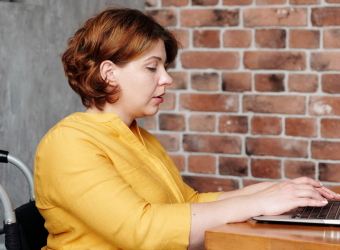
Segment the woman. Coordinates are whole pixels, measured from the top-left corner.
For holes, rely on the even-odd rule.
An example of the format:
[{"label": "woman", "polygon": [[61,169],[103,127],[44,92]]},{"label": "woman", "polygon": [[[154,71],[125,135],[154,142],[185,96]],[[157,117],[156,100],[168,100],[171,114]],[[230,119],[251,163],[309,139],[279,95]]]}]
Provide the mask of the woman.
[{"label": "woman", "polygon": [[149,17],[136,10],[116,8],[104,11],[87,21],[68,42],[68,47],[62,57],[65,73],[72,88],[81,98],[84,105],[87,109],[85,113],[76,113],[64,119],[48,132],[38,147],[35,162],[35,182],[36,204],[46,221],[45,225],[49,233],[46,249],[185,249],[194,247],[203,243],[205,230],[221,224],[244,221],[254,216],[279,214],[299,206],[325,206],[327,200],[339,196],[324,187],[317,181],[307,178],[300,178],[280,183],[261,183],[231,192],[199,194],[184,183],[176,167],[156,138],[138,126],[135,119],[156,114],[166,89],[173,81],[166,71],[177,55],[177,42],[172,35]]}]

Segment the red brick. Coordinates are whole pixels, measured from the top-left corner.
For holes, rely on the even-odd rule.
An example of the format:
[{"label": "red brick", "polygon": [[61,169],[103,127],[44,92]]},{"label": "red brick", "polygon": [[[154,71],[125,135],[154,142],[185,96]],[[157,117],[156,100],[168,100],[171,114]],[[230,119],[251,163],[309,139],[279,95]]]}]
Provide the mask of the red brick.
[{"label": "red brick", "polygon": [[172,160],[176,166],[177,168],[180,172],[185,171],[185,157],[183,155],[179,155],[169,154],[169,156]]},{"label": "red brick", "polygon": [[292,114],[306,114],[306,107],[305,103],[306,98],[303,96],[292,96],[294,95],[286,96],[281,96],[259,95],[245,95],[243,98],[243,112],[247,112],[251,111],[257,113],[269,113]]},{"label": "red brick", "polygon": [[295,29],[297,30],[290,30],[289,33],[289,44],[290,48],[305,48],[310,49],[319,48],[320,46],[320,31],[318,30],[299,30]]},{"label": "red brick", "polygon": [[328,118],[330,119],[322,119],[321,122],[321,136],[325,138],[340,138],[340,119],[334,119]]},{"label": "red brick", "polygon": [[322,75],[322,88],[323,92],[330,93],[340,93],[340,83],[339,85],[340,79],[340,74],[326,74]]},{"label": "red brick", "polygon": [[250,47],[251,45],[251,31],[249,30],[226,30],[223,34],[223,46],[226,47],[246,48]]},{"label": "red brick", "polygon": [[231,26],[239,26],[239,9],[231,10],[209,9],[186,9],[181,11],[181,27],[192,27],[215,26],[224,27]]},{"label": "red brick", "polygon": [[190,0],[162,0],[162,6],[175,6],[177,7],[184,6],[188,5],[189,1]]},{"label": "red brick", "polygon": [[284,74],[256,74],[255,77],[255,90],[263,92],[267,91],[272,92],[280,92],[285,91],[284,82]]},{"label": "red brick", "polygon": [[290,51],[246,51],[244,54],[244,64],[245,68],[250,69],[272,69],[293,70],[306,70],[306,55],[304,52]]},{"label": "red brick", "polygon": [[173,29],[175,30],[171,30],[172,35],[173,34],[180,44],[180,47],[184,48],[188,48],[189,46],[189,32],[188,30],[178,29]]},{"label": "red brick", "polygon": [[152,17],[161,25],[167,27],[172,26],[176,26],[177,22],[177,11],[174,9],[170,10],[152,10],[146,11],[146,14]]},{"label": "red brick", "polygon": [[328,70],[339,71],[340,69],[340,52],[336,51],[337,52],[333,51],[334,52],[315,52],[311,53],[311,66],[312,70],[323,71],[330,71]]},{"label": "red brick", "polygon": [[181,58],[182,64],[184,68],[194,68],[203,69],[207,68],[222,69],[237,69],[239,66],[239,62],[240,60],[238,52],[222,52],[190,51],[186,51],[182,53]]},{"label": "red brick", "polygon": [[173,93],[167,93],[167,94],[163,96],[163,101],[164,99],[163,103],[160,104],[159,107],[160,110],[171,110],[175,109],[176,99],[176,95]]},{"label": "red brick", "polygon": [[252,78],[251,73],[247,72],[230,72],[226,73],[222,73],[222,91],[240,92],[251,91],[252,85]]},{"label": "red brick", "polygon": [[155,130],[156,128],[156,120],[155,116],[148,116],[144,118],[144,124],[143,128],[147,130]]},{"label": "red brick", "polygon": [[280,179],[281,177],[281,162],[280,160],[268,159],[252,159],[251,162],[251,171],[253,176],[256,177],[263,178]]},{"label": "red brick", "polygon": [[289,77],[288,81],[288,85],[289,91],[302,92],[312,93],[317,91],[318,87],[318,75],[314,74],[290,74]]},{"label": "red brick", "polygon": [[220,157],[219,160],[219,173],[222,175],[226,175],[243,176],[247,176],[248,174],[248,158],[238,158],[232,157],[234,158],[228,157]]},{"label": "red brick", "polygon": [[191,155],[188,157],[188,161],[189,171],[191,172],[200,173],[215,174],[216,170],[216,158],[215,156],[205,155]]},{"label": "red brick", "polygon": [[169,86],[168,85],[167,89],[187,89],[188,79],[188,73],[186,72],[168,72],[172,79],[173,79],[173,83]]},{"label": "red brick", "polygon": [[248,155],[268,155],[272,156],[291,157],[301,157],[306,158],[308,155],[307,151],[308,143],[307,141],[279,138],[268,138],[261,137],[257,138],[246,138],[246,151]]},{"label": "red brick", "polygon": [[248,120],[247,116],[226,116],[222,115],[219,120],[219,132],[222,133],[226,133],[224,132],[231,133],[247,133],[248,131]]},{"label": "red brick", "polygon": [[174,61],[169,65],[169,69],[175,69],[176,67],[176,60]]},{"label": "red brick", "polygon": [[156,7],[158,2],[158,0],[145,0],[145,6],[148,7]]},{"label": "red brick", "polygon": [[180,103],[181,109],[187,109],[193,111],[209,111],[230,112],[237,112],[239,108],[238,105],[238,95],[212,94],[181,94],[180,99]]},{"label": "red brick", "polygon": [[160,114],[159,117],[159,122],[160,130],[165,130],[180,131],[184,131],[185,129],[185,115],[177,114]]},{"label": "red brick", "polygon": [[286,118],[285,123],[285,127],[286,135],[296,136],[307,137],[316,137],[317,135],[317,122],[316,118]]},{"label": "red brick", "polygon": [[227,179],[221,179],[209,177],[186,176],[185,176],[181,176],[184,182],[195,190],[201,193],[211,192],[230,191],[235,190],[239,188],[239,184],[237,180]]},{"label": "red brick", "polygon": [[312,158],[317,159],[336,160],[340,160],[340,153],[339,155],[340,149],[340,142],[332,141],[312,141],[311,149],[312,151]]},{"label": "red brick", "polygon": [[256,0],[256,4],[259,5],[269,5],[273,4],[274,5],[285,4],[286,2],[286,0]]},{"label": "red brick", "polygon": [[315,165],[313,162],[305,161],[296,161],[286,160],[284,163],[284,167],[285,177],[293,179],[294,178],[303,177],[301,176],[306,176],[310,178],[315,179]]},{"label": "red brick", "polygon": [[286,46],[286,31],[281,29],[265,29],[261,30],[256,30],[255,36],[256,46],[256,47],[261,48],[285,48]]},{"label": "red brick", "polygon": [[242,148],[242,142],[240,137],[234,136],[221,136],[213,135],[185,134],[183,137],[183,147],[184,151],[195,152],[223,153],[226,154],[241,154]]},{"label": "red brick", "polygon": [[340,25],[340,7],[326,7],[322,8],[313,8],[312,11],[311,18],[313,26],[323,26]]},{"label": "red brick", "polygon": [[167,151],[178,151],[179,149],[179,135],[177,134],[171,133],[173,134],[152,134],[155,136],[165,149]]},{"label": "red brick", "polygon": [[216,119],[215,115],[210,115],[196,114],[192,114],[190,118],[189,119],[189,126],[191,131],[210,132],[214,132],[215,130]]},{"label": "red brick", "polygon": [[243,14],[244,18],[244,27],[269,26],[307,26],[307,8],[250,8],[244,10]]},{"label": "red brick", "polygon": [[243,183],[243,187],[249,186],[255,184],[257,184],[263,182],[263,181],[252,180],[242,179]]},{"label": "red brick", "polygon": [[217,73],[209,73],[193,72],[191,75],[191,88],[196,90],[205,91],[217,91],[219,88],[219,77]]},{"label": "red brick", "polygon": [[194,30],[193,37],[193,41],[194,47],[200,47],[215,48],[219,48],[220,46],[219,35],[220,37],[220,31],[216,30]]},{"label": "red brick", "polygon": [[218,0],[192,0],[192,5],[199,5],[203,6],[214,5],[218,4]]},{"label": "red brick", "polygon": [[278,117],[264,117],[254,116],[251,121],[251,132],[252,134],[271,135],[277,135],[281,134],[282,130],[282,119]]},{"label": "red brick", "polygon": [[252,0],[223,0],[223,5],[248,5],[252,4]]},{"label": "red brick", "polygon": [[324,29],[323,32],[323,40],[324,48],[340,48],[340,29]]},{"label": "red brick", "polygon": [[336,182],[338,183],[340,179],[340,164],[324,163],[319,163],[319,180],[323,181]]},{"label": "red brick", "polygon": [[312,115],[340,115],[340,97],[324,96],[312,96],[310,97],[309,106],[309,113]]},{"label": "red brick", "polygon": [[295,5],[310,4],[319,4],[320,2],[320,0],[290,0],[290,4]]}]

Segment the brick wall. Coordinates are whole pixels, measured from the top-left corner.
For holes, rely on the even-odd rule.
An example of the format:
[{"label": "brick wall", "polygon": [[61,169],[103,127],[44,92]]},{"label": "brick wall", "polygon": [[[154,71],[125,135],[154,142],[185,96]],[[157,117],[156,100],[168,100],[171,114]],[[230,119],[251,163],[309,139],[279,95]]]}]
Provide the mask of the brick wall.
[{"label": "brick wall", "polygon": [[167,150],[181,172],[185,181],[200,191],[231,190],[261,181],[274,180],[283,180],[305,175],[321,181],[328,186],[339,185],[340,175],[340,0],[146,0],[146,11],[163,25],[174,31],[183,46],[175,63],[169,71],[174,80],[157,115],[145,118],[145,127],[158,138]]}]

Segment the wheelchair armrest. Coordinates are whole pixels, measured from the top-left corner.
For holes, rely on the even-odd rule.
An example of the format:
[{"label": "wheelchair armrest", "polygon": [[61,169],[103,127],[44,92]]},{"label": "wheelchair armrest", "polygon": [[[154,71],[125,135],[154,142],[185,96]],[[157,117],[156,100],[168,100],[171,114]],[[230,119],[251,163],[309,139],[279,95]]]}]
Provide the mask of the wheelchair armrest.
[{"label": "wheelchair armrest", "polygon": [[28,166],[19,159],[10,154],[9,153],[8,151],[0,150],[0,162],[8,163],[8,162],[20,169],[25,176],[27,180],[29,186],[29,190],[30,200],[33,201],[35,200],[34,191],[33,175],[31,170],[30,170]]}]

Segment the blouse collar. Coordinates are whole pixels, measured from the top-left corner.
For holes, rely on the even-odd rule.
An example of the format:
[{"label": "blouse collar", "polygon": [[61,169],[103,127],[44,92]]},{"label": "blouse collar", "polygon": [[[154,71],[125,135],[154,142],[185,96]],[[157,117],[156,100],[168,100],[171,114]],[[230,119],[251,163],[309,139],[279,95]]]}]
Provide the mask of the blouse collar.
[{"label": "blouse collar", "polygon": [[132,142],[133,142],[138,145],[138,144],[145,147],[145,143],[142,137],[137,123],[135,119],[131,124],[130,128],[121,120],[117,114],[113,113],[87,113],[77,112],[72,115],[72,117],[76,119],[79,118],[88,121],[98,123],[108,123],[111,127],[122,135],[126,136]]}]

